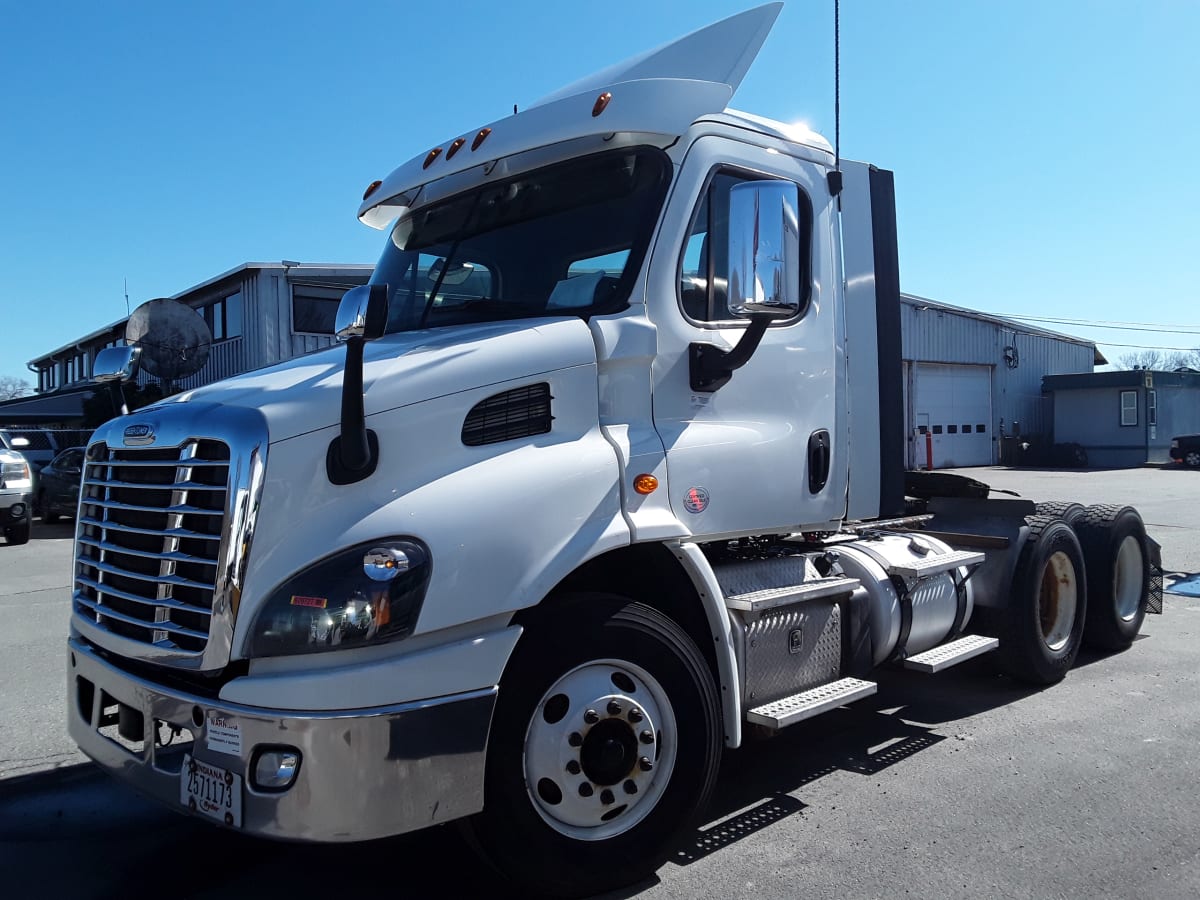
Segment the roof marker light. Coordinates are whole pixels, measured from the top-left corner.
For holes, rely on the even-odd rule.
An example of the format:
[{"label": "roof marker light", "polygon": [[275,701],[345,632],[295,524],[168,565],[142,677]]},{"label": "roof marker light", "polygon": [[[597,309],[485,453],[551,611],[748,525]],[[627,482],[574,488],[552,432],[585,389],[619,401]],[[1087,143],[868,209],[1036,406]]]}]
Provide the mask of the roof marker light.
[{"label": "roof marker light", "polygon": [[437,147],[430,151],[423,164],[423,169],[427,169],[438,157],[442,152],[442,147]]},{"label": "roof marker light", "polygon": [[490,134],[492,130],[489,128],[483,128],[478,133],[474,139],[471,147],[472,151],[476,151],[479,147]]},{"label": "roof marker light", "polygon": [[592,113],[592,117],[597,117],[605,111],[612,99],[612,94],[606,90],[598,96],[593,107]]},{"label": "roof marker light", "polygon": [[634,478],[634,489],[638,494],[647,495],[656,490],[658,486],[658,481],[655,476],[648,474],[640,474]]},{"label": "roof marker light", "polygon": [[364,201],[376,191],[381,185],[383,181],[375,180],[369,184],[363,195],[363,199]]},{"label": "roof marker light", "polygon": [[452,159],[460,149],[467,143],[465,138],[460,137],[451,144],[447,152],[446,157],[447,160]]}]

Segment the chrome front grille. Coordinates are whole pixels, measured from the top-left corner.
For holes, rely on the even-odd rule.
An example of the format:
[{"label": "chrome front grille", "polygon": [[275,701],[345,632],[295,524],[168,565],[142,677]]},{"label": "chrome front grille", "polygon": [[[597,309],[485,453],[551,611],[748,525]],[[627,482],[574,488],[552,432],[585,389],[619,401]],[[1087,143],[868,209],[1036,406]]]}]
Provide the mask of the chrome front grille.
[{"label": "chrome front grille", "polygon": [[178,654],[203,654],[209,641],[220,568],[220,555],[229,502],[231,459],[229,444],[215,439],[188,440],[174,447],[116,448],[100,442],[88,448],[77,523],[74,612],[108,633]]}]

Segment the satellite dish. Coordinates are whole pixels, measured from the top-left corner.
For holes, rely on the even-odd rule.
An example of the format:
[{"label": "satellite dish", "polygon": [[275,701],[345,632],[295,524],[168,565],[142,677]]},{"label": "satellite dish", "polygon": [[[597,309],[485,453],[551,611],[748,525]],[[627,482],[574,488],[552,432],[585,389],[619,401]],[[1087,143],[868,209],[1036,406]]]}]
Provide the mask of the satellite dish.
[{"label": "satellite dish", "polygon": [[125,338],[127,345],[141,348],[141,367],[148,373],[160,379],[167,393],[172,381],[186,377],[200,370],[208,359],[212,336],[209,327],[196,310],[176,300],[161,298],[145,302],[134,310],[126,325]]}]

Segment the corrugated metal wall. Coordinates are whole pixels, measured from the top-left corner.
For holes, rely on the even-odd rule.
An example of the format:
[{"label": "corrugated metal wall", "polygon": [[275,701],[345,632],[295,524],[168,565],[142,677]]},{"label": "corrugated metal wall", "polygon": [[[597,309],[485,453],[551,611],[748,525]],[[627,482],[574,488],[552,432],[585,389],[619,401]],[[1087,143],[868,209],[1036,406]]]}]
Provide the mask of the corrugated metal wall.
[{"label": "corrugated metal wall", "polygon": [[[902,354],[905,361],[990,366],[992,373],[992,434],[996,437],[1014,434],[1014,423],[1019,423],[1021,434],[1049,436],[1054,422],[1051,397],[1042,393],[1041,380],[1044,375],[1092,372],[1094,367],[1094,347],[1023,329],[907,296],[902,299],[901,318]],[[1005,348],[1015,348],[1015,356]]]}]

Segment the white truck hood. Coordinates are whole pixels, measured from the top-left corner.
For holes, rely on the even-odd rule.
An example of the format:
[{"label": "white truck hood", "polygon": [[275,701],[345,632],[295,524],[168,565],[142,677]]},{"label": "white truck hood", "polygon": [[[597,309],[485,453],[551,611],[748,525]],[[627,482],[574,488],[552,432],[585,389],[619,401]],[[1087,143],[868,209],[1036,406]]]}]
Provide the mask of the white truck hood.
[{"label": "white truck hood", "polygon": [[[437,397],[553,371],[596,363],[595,348],[587,324],[577,317],[480,324],[389,335],[364,347],[364,407],[367,416]],[[334,347],[184,393],[140,412],[150,413],[182,403],[212,404],[257,409],[266,419],[271,443],[339,424],[345,347]]]}]

